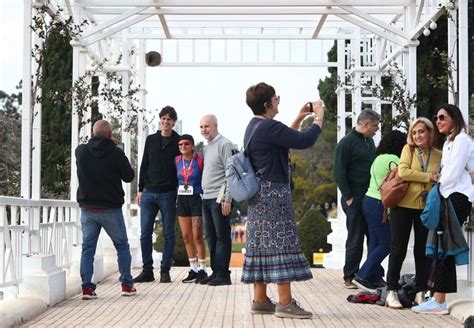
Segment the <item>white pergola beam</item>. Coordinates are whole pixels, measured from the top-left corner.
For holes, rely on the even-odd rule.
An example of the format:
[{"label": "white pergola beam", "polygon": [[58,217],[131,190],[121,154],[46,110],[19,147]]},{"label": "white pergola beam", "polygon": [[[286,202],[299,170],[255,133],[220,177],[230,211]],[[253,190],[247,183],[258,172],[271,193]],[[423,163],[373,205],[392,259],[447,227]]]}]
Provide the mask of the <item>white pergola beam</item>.
[{"label": "white pergola beam", "polygon": [[[231,40],[314,40],[310,34],[306,35],[286,34],[257,34],[253,35],[231,34],[208,34],[204,35],[198,34],[195,35],[191,34],[183,34],[181,35],[171,35],[171,38],[177,40],[223,40],[227,39]],[[149,34],[141,32],[142,33],[130,33],[129,36],[132,39],[165,39],[167,35],[157,33]],[[349,35],[331,34],[318,35],[317,40],[327,40],[348,39],[352,38]]]},{"label": "white pergola beam", "polygon": [[439,8],[439,9],[433,12],[415,27],[413,29],[409,34],[409,38],[412,40],[417,40],[425,28],[426,28],[430,25],[431,21],[435,21],[445,13],[445,9],[443,8]]},{"label": "white pergola beam", "polygon": [[96,33],[98,33],[106,29],[111,26],[121,22],[147,9],[147,7],[136,7],[138,8],[131,9],[107,21],[88,30],[83,33],[82,38],[86,38]]},{"label": "white pergola beam", "polygon": [[[309,7],[320,6],[324,7],[328,6],[328,0],[295,0],[290,3],[278,0],[261,0],[257,1],[251,0],[226,0],[222,1],[208,0],[160,0],[158,3],[154,0],[103,0],[99,2],[92,0],[82,0],[81,5],[85,7],[118,7],[155,6],[159,4],[160,7],[291,7]],[[370,0],[332,0],[329,5],[338,6],[357,6],[380,7],[380,2]],[[383,0],[384,6],[396,6],[403,7],[412,3],[412,0]]]},{"label": "white pergola beam", "polygon": [[368,24],[349,15],[336,15],[339,17],[361,28],[374,34],[384,38],[392,42],[401,46],[404,46],[407,42],[407,40],[383,31],[380,29],[374,26]]},{"label": "white pergola beam", "polygon": [[328,16],[329,15],[326,14],[322,15],[314,32],[312,36],[312,39],[316,39],[320,33],[323,26]]},{"label": "white pergola beam", "polygon": [[88,38],[85,38],[81,39],[81,44],[86,47],[87,47],[107,37],[127,28],[149,17],[150,16],[136,16],[133,18],[125,21],[120,24],[117,24],[113,27],[101,33],[92,36]]},{"label": "white pergola beam", "polygon": [[383,29],[384,30],[391,32],[403,38],[404,39],[408,39],[408,37],[407,33],[405,33],[394,27],[374,17],[363,12],[362,11],[350,6],[346,6],[344,7],[340,7],[344,10],[359,17],[360,18],[377,26]]}]

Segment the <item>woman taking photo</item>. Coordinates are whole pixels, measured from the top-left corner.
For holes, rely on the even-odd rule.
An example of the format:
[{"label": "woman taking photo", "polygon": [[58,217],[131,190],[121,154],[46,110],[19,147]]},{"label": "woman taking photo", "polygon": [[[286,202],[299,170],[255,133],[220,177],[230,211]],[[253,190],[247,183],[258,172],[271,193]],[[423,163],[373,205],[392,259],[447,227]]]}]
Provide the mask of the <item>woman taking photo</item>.
[{"label": "woman taking photo", "polygon": [[406,142],[407,135],[397,130],[393,130],[383,135],[381,140],[376,150],[376,157],[370,169],[371,178],[368,190],[363,200],[362,207],[363,213],[367,223],[369,236],[368,250],[367,259],[354,277],[354,283],[362,288],[371,290],[384,286],[383,275],[384,277],[384,270],[381,264],[390,251],[390,227],[388,222],[384,221],[384,207],[381,201],[380,186],[382,182],[390,171],[398,165],[400,160],[400,155]]},{"label": "woman taking photo", "polygon": [[[303,319],[312,317],[312,313],[303,309],[291,296],[291,282],[311,279],[312,275],[298,239],[289,178],[289,148],[302,149],[312,147],[321,131],[324,113],[322,101],[304,105],[300,110],[291,128],[273,119],[278,114],[280,97],[276,96],[274,87],[262,82],[249,88],[246,93],[246,102],[255,116],[250,121],[245,132],[244,145],[250,140],[246,150],[255,172],[260,171],[260,190],[248,202],[247,238],[245,258],[241,282],[254,284],[254,300],[251,307],[251,312],[261,314],[273,314],[278,317]],[[277,283],[279,301],[276,305],[267,297],[267,287],[269,283]],[[297,130],[304,118],[311,114],[311,108],[315,114],[313,123],[304,133]]]},{"label": "woman taking photo", "polygon": [[391,243],[387,277],[387,284],[389,292],[386,299],[385,305],[392,308],[402,308],[397,292],[400,287],[398,283],[403,262],[406,256],[410,233],[413,225],[414,235],[415,287],[415,303],[420,304],[424,299],[424,295],[427,289],[428,269],[428,262],[425,256],[425,247],[427,239],[428,231],[421,222],[420,215],[425,205],[426,196],[431,188],[432,183],[437,181],[439,165],[441,158],[441,152],[433,147],[434,137],[434,126],[427,118],[421,117],[410,124],[407,137],[407,144],[403,148],[398,169],[398,174],[402,180],[409,182],[407,193],[398,205],[391,210],[389,221],[391,233]]},{"label": "woman taking photo", "polygon": [[175,158],[175,162],[178,178],[177,215],[190,265],[190,270],[187,277],[181,281],[184,283],[198,282],[207,278],[206,267],[206,254],[205,245],[203,237],[202,212],[202,198],[201,200],[202,188],[201,184],[203,165],[203,160],[201,155],[194,153],[194,140],[191,135],[185,134],[179,137],[178,146],[181,154]]},{"label": "woman taking photo", "polygon": [[[461,112],[458,107],[449,104],[445,104],[438,109],[434,118],[438,131],[446,137],[443,147],[441,165],[441,172],[439,180],[439,189],[442,197],[450,201],[453,207],[460,225],[466,221],[470,214],[474,197],[474,189],[470,174],[474,169],[474,147],[471,139],[466,133],[466,125]],[[437,261],[436,276],[432,290],[433,297],[423,304],[413,307],[412,310],[419,313],[436,314],[449,314],[446,302],[446,293],[455,293],[457,289],[456,267],[455,263],[454,256],[447,256],[444,260]]]}]

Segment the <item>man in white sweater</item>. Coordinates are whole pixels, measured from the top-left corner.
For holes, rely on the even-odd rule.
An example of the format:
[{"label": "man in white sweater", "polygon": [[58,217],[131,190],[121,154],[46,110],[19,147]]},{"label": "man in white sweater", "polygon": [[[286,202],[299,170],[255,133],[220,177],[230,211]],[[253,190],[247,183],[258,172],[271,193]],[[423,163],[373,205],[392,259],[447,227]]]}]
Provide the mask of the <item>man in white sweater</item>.
[{"label": "man in white sweater", "polygon": [[200,128],[202,136],[209,142],[204,150],[204,167],[202,177],[203,198],[202,211],[204,222],[205,233],[209,248],[212,273],[208,278],[199,282],[202,284],[207,284],[212,286],[227,285],[231,285],[229,266],[231,254],[231,233],[230,218],[232,197],[229,191],[226,187],[225,170],[227,159],[232,156],[234,147],[232,143],[218,132],[216,116],[210,114],[204,116],[200,122]]}]

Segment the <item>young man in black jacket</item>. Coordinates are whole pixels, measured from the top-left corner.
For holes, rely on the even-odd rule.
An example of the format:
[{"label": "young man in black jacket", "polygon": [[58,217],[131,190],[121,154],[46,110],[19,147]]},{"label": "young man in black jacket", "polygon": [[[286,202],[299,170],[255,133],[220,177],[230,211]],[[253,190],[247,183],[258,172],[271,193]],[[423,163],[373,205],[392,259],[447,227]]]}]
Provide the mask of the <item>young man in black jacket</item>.
[{"label": "young man in black jacket", "polygon": [[154,280],[152,251],[153,247],[152,238],[155,219],[159,210],[161,214],[164,240],[164,248],[160,269],[160,282],[165,283],[171,282],[169,271],[171,267],[175,243],[176,204],[177,190],[177,177],[174,159],[179,154],[178,145],[179,135],[172,129],[177,120],[177,114],[173,107],[167,105],[159,112],[160,122],[160,130],[154,134],[148,136],[146,140],[142,162],[140,168],[139,187],[136,202],[140,205],[141,213],[140,221],[141,225],[141,248],[143,264],[143,270],[138,276],[134,278],[134,282],[150,282]]},{"label": "young man in black jacket", "polygon": [[111,140],[112,130],[110,123],[104,120],[99,120],[93,126],[93,136],[87,144],[79,145],[75,152],[79,187],[77,193],[77,200],[81,209],[81,223],[83,238],[80,271],[82,281],[83,299],[92,299],[97,298],[95,291],[96,286],[91,281],[93,273],[93,264],[96,247],[101,228],[110,236],[117,251],[118,263],[123,296],[130,296],[136,293],[131,274],[131,257],[126,229],[121,206],[124,202],[124,193],[121,181],[130,182],[134,179],[134,172],[124,152],[116,146],[115,142]]}]

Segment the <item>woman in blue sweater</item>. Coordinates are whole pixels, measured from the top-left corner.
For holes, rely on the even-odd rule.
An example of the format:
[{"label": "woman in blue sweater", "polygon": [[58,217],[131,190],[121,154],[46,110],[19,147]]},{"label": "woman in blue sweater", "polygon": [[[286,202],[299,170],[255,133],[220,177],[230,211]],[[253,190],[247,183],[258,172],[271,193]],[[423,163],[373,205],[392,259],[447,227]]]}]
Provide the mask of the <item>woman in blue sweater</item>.
[{"label": "woman in blue sweater", "polygon": [[[297,318],[310,318],[313,313],[303,310],[291,296],[291,282],[311,279],[312,275],[306,260],[302,252],[296,231],[296,225],[289,180],[289,148],[302,149],[312,147],[321,131],[324,113],[323,104],[319,101],[302,107],[291,127],[273,119],[278,113],[279,99],[273,87],[263,82],[249,88],[246,93],[246,101],[255,116],[249,123],[245,132],[244,145],[250,139],[246,151],[256,172],[260,171],[261,186],[259,192],[248,201],[247,240],[242,282],[254,284],[254,299],[251,309],[251,313],[272,314],[278,317]],[[268,283],[276,283],[278,287],[279,302],[275,304],[267,297],[267,287]],[[313,108],[315,114],[313,123],[306,132],[297,131],[301,123],[311,112]]]}]

